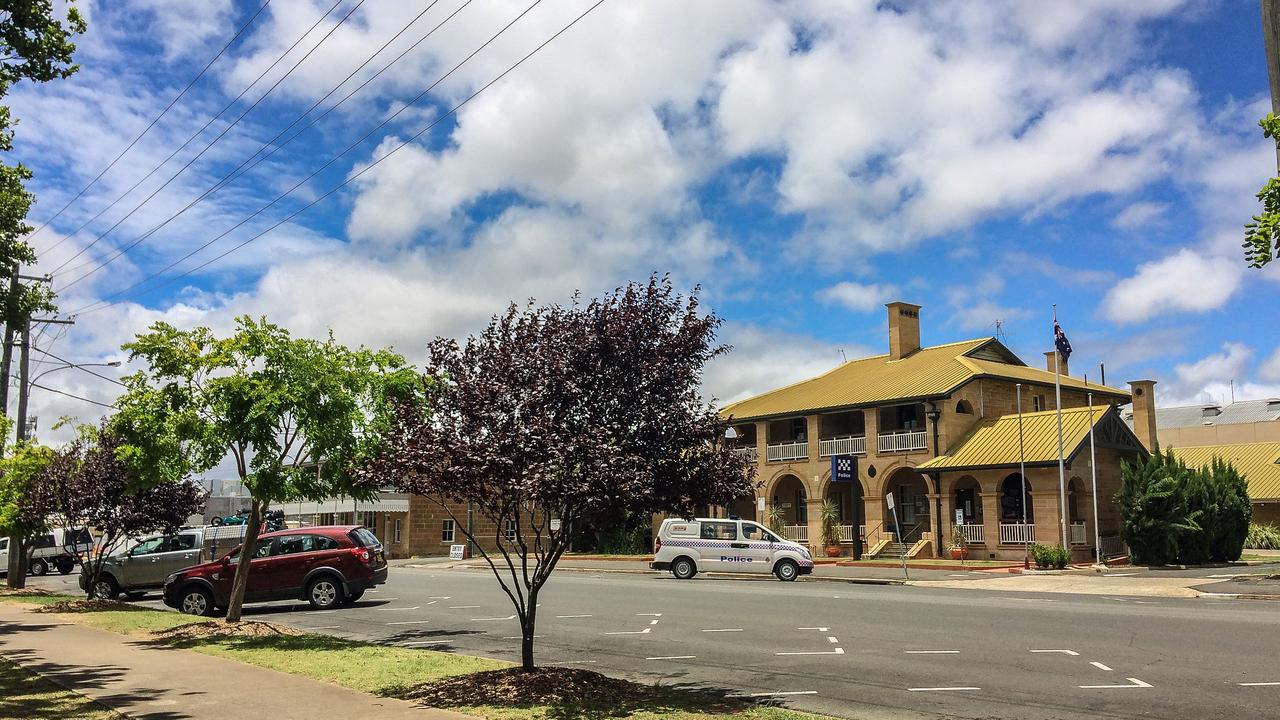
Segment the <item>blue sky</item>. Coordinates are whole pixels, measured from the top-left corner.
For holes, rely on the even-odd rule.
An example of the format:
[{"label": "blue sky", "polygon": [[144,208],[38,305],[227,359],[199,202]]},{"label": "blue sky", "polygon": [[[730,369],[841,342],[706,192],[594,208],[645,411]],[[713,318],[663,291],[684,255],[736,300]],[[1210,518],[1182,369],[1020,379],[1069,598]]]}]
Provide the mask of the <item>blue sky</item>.
[{"label": "blue sky", "polygon": [[[1269,106],[1257,3],[1249,0],[1025,2],[607,2],[451,117],[444,114],[591,6],[583,0],[539,2],[474,58],[447,72],[533,1],[272,0],[241,37],[122,160],[33,239],[67,312],[80,311],[74,329],[41,337],[44,348],[78,361],[119,359],[119,345],[155,320],[226,328],[238,313],[263,314],[303,335],[334,331],[343,342],[394,346],[417,362],[430,337],[473,332],[511,300],[565,301],[575,289],[591,295],[654,272],[670,272],[682,286],[702,285],[706,302],[726,319],[722,338],[736,349],[707,372],[707,393],[731,401],[885,348],[884,302],[898,298],[921,304],[926,344],[994,334],[999,319],[1007,343],[1032,365],[1050,345],[1052,304],[1076,349],[1072,372],[1095,374],[1104,361],[1109,382],[1155,377],[1161,403],[1280,395],[1280,339],[1269,317],[1278,275],[1244,268],[1238,239],[1276,157],[1254,124]],[[260,2],[81,2],[92,28],[80,44],[81,73],[66,82],[13,88],[18,156],[36,173],[36,225],[48,221],[146,126],[255,11]],[[170,217],[258,152],[317,100],[301,127],[384,67],[385,71],[261,164],[177,217]],[[108,403],[114,386],[69,370],[46,383]],[[100,408],[44,392],[32,400],[39,415],[95,417]],[[245,96],[135,190],[125,192],[248,86]],[[393,65],[390,61],[456,10],[457,14]],[[332,190],[331,194],[259,238],[250,239]],[[161,222],[164,228],[105,263]],[[273,207],[267,204],[319,169]]]}]

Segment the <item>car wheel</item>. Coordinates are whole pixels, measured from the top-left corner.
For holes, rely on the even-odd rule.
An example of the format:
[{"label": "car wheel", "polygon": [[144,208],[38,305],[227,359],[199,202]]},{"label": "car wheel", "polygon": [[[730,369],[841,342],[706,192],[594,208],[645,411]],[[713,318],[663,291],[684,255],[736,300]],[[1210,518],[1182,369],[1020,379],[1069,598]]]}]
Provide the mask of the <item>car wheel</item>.
[{"label": "car wheel", "polygon": [[798,566],[794,561],[788,560],[783,560],[778,562],[775,568],[775,574],[778,579],[785,582],[790,582],[795,580],[798,575]]},{"label": "car wheel", "polygon": [[107,600],[114,600],[118,596],[119,590],[117,585],[113,578],[109,576],[100,576],[93,586],[93,590],[91,594],[93,598]]},{"label": "car wheel", "polygon": [[695,563],[690,559],[686,557],[682,557],[675,560],[672,564],[672,573],[675,578],[680,579],[692,579],[697,573],[697,569]]},{"label": "car wheel", "polygon": [[222,517],[216,516],[210,520],[210,524],[215,527],[222,526],[224,521]]},{"label": "car wheel", "polygon": [[35,576],[43,576],[47,574],[49,569],[47,562],[45,560],[37,558],[38,559],[33,560],[30,567],[30,573]]},{"label": "car wheel", "polygon": [[198,586],[192,586],[183,591],[179,605],[179,609],[182,613],[197,616],[206,616],[211,615],[214,608],[213,595],[205,588]]},{"label": "car wheel", "polygon": [[65,575],[69,574],[74,569],[75,565],[74,561],[69,558],[61,558],[55,563],[60,574]]},{"label": "car wheel", "polygon": [[361,599],[365,591],[361,590],[350,594],[344,599],[344,604],[353,604]]},{"label": "car wheel", "polygon": [[331,576],[325,575],[313,581],[309,586],[307,592],[307,599],[313,608],[319,610],[331,609],[338,605],[344,596],[340,583]]}]

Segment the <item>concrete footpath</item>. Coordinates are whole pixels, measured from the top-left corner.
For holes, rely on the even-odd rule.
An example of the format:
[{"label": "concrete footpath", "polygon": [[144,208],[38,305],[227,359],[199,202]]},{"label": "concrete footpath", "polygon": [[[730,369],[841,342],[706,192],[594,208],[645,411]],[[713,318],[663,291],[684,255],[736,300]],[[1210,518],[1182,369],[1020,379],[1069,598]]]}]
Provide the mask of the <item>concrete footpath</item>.
[{"label": "concrete footpath", "polygon": [[318,717],[335,718],[377,717],[381,720],[467,720],[470,716],[445,710],[420,708],[406,701],[380,698],[325,683],[191,651],[150,645],[135,638],[57,620],[56,616],[33,613],[16,603],[0,603],[0,655],[62,686],[92,698],[131,718],[142,720],[226,720],[230,718],[259,717],[275,720],[314,720]]}]

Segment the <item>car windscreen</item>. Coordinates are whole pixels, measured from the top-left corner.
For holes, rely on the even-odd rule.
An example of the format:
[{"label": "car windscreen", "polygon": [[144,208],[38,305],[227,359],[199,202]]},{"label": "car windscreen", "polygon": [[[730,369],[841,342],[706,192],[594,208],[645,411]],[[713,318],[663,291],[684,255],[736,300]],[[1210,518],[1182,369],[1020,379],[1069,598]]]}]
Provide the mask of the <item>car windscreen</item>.
[{"label": "car windscreen", "polygon": [[381,544],[375,535],[368,528],[360,527],[352,531],[350,534],[354,542],[358,545],[364,547],[380,547]]}]

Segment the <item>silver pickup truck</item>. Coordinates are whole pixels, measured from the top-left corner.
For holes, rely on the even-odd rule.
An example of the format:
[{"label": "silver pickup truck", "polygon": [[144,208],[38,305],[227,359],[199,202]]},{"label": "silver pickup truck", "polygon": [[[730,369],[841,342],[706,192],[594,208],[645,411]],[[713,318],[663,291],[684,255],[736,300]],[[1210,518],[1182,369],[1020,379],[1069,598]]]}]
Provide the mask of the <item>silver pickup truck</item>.
[{"label": "silver pickup truck", "polygon": [[[172,535],[157,535],[144,538],[109,556],[103,562],[101,572],[92,593],[95,598],[113,599],[123,593],[132,600],[141,597],[148,591],[162,589],[166,577],[181,569],[202,563],[230,550],[242,541],[245,526],[186,528]],[[89,572],[86,566],[81,572],[79,583],[82,590],[88,590]]]}]

